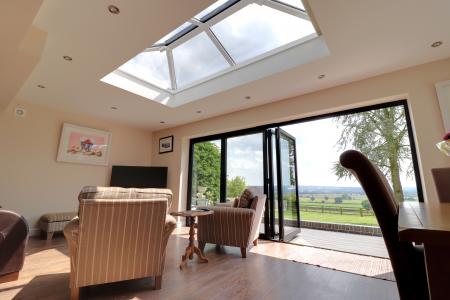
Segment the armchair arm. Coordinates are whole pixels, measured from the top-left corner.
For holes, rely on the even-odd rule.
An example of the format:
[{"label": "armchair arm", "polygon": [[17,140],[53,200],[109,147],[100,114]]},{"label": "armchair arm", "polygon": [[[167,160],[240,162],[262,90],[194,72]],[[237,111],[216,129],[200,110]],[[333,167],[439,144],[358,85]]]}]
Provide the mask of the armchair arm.
[{"label": "armchair arm", "polygon": [[247,247],[251,241],[250,240],[250,235],[255,212],[253,209],[244,208],[222,207],[213,207],[209,209],[214,210],[214,214],[203,216],[198,218],[198,240],[202,242],[239,247]]},{"label": "armchair arm", "polygon": [[231,207],[233,206],[233,202],[227,202],[223,203],[216,203],[216,207]]},{"label": "armchair arm", "polygon": [[10,231],[12,231],[13,228],[15,223],[12,223],[7,225],[2,228],[0,228],[0,243],[6,239],[6,237]]},{"label": "armchair arm", "polygon": [[23,265],[25,254],[25,249],[28,239],[28,224],[22,216],[11,211],[1,210],[0,211],[0,275],[20,271]]},{"label": "armchair arm", "polygon": [[176,219],[172,216],[168,214],[166,216],[164,229],[163,242],[163,246],[166,247],[168,240],[171,234],[176,227]]},{"label": "armchair arm", "polygon": [[79,217],[74,217],[70,222],[65,225],[63,232],[65,237],[68,243],[69,248],[70,264],[71,271],[70,276],[70,286],[73,287],[75,286],[75,274],[77,271],[77,259],[78,247],[79,225]]},{"label": "armchair arm", "polygon": [[165,226],[165,233],[168,237],[176,227],[176,219],[172,216],[168,214],[166,215]]}]

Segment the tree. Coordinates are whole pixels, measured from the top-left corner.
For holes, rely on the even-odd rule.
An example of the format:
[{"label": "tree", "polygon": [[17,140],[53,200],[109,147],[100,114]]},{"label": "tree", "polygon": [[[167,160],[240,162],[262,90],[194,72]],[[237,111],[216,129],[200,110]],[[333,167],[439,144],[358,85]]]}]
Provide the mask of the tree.
[{"label": "tree", "polygon": [[215,202],[219,199],[220,189],[220,150],[218,146],[211,142],[202,142],[194,145],[193,173],[192,174],[192,190],[193,196],[197,193],[198,187],[206,187],[205,196],[213,202]]},{"label": "tree", "polygon": [[310,196],[310,200],[313,201],[315,200],[315,197],[314,196]]},{"label": "tree", "polygon": [[329,200],[329,197],[327,196],[324,197],[325,200]]},{"label": "tree", "polygon": [[361,205],[364,209],[368,210],[371,209],[371,205],[369,201],[370,200],[365,199],[367,200],[363,200],[361,203]]},{"label": "tree", "polygon": [[227,179],[227,197],[239,197],[246,187],[245,177],[237,176],[235,178],[231,179]]},{"label": "tree", "polygon": [[334,198],[335,204],[342,204],[343,200],[342,197],[336,197]]},{"label": "tree", "polygon": [[[335,121],[342,130],[341,134],[336,146],[341,150],[347,149],[351,147],[365,154],[373,163],[377,165],[384,174],[390,181],[397,200],[402,202],[404,198],[402,186],[400,179],[400,175],[403,170],[408,176],[412,176],[412,169],[411,152],[408,137],[408,131],[405,114],[403,107],[389,107],[387,108],[379,109],[336,117]],[[336,161],[333,170],[339,179],[350,178],[351,174]],[[405,166],[405,170],[401,169]]]}]

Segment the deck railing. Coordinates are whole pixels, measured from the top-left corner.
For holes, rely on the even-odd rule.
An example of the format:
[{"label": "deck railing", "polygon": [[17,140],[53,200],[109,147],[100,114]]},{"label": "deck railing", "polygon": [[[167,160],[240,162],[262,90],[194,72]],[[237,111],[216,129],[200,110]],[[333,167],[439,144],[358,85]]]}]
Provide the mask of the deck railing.
[{"label": "deck railing", "polygon": [[328,213],[332,214],[349,215],[370,216],[374,216],[374,214],[373,210],[369,209],[351,207],[339,206],[314,205],[309,205],[301,204],[300,206],[300,210],[302,211],[309,212]]}]

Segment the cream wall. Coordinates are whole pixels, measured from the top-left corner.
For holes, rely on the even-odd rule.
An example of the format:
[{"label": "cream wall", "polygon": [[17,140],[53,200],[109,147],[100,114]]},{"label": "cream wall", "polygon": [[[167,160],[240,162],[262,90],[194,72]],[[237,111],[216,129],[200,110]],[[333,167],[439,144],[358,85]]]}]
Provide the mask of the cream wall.
[{"label": "cream wall", "polygon": [[[0,114],[0,169],[0,204],[5,209],[13,210],[24,215],[29,222],[31,228],[36,228],[38,217],[47,212],[70,211],[76,211],[78,207],[77,195],[83,185],[107,185],[109,181],[111,164],[134,165],[147,165],[151,164],[152,136],[151,132],[102,121],[88,117],[54,110],[24,102],[20,103],[15,102]],[[56,162],[58,145],[63,122],[109,131],[113,134],[109,162],[109,166],[98,166],[68,163]],[[24,118],[14,117],[14,110],[17,106],[24,108],[28,111]]]},{"label": "cream wall", "polygon": [[[153,133],[153,164],[169,167],[169,187],[173,190],[176,201],[171,210],[184,208],[186,203],[189,143],[190,138],[260,125],[275,122],[290,120],[335,111],[394,100],[407,99],[410,109],[424,188],[424,194],[426,201],[436,201],[436,193],[430,170],[435,167],[450,166],[450,160],[437,151],[435,143],[440,140],[444,133],[444,128],[439,108],[434,84],[439,81],[450,79],[450,59],[447,59],[394,72],[304,95],[221,116]],[[166,154],[158,154],[158,138],[174,134],[174,152]]]}]

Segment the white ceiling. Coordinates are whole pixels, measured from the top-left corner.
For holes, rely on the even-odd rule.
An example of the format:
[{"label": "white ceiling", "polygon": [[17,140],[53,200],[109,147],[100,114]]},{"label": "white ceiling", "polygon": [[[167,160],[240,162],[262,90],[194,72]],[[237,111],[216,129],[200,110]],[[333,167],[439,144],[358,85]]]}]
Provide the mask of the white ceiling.
[{"label": "white ceiling", "polygon": [[[214,2],[210,0],[192,0],[188,1],[170,0],[116,0],[112,1],[98,0],[45,0],[34,22],[35,26],[48,32],[48,41],[40,62],[19,93],[18,97],[34,103],[154,130],[170,127],[295,96],[427,62],[450,57],[450,1],[446,0],[382,0],[372,1],[350,0],[310,0],[310,6],[330,51],[329,56],[278,74],[243,85],[176,108],[170,108],[101,82],[101,78],[195,14]],[[121,10],[120,15],[112,15],[106,10],[109,4],[116,4]],[[440,48],[431,48],[429,44],[441,39],[445,42]],[[68,62],[62,59],[63,54],[73,56],[73,62]],[[326,74],[325,79],[317,80],[318,74]],[[45,85],[45,89],[36,88],[37,83]],[[111,110],[110,106],[117,106],[119,110]],[[251,96],[250,100],[244,99],[247,95]],[[167,123],[160,124],[161,119]]]}]

